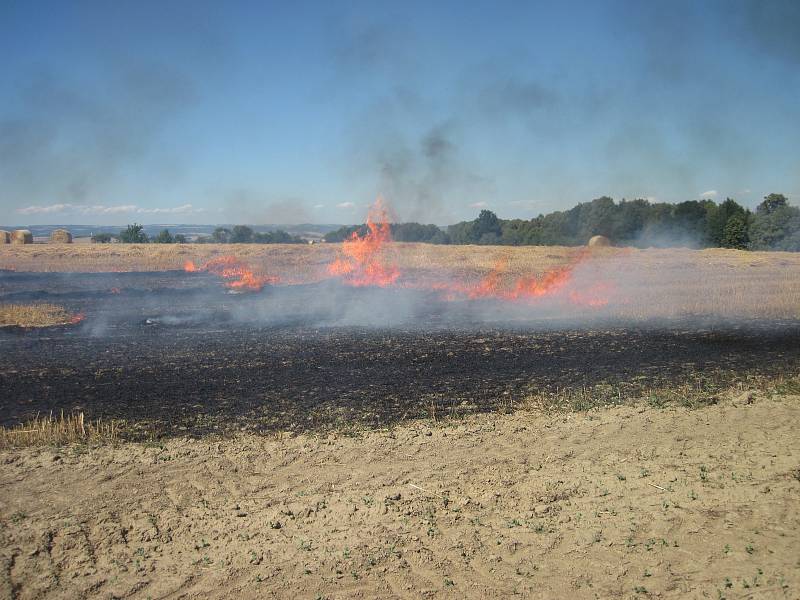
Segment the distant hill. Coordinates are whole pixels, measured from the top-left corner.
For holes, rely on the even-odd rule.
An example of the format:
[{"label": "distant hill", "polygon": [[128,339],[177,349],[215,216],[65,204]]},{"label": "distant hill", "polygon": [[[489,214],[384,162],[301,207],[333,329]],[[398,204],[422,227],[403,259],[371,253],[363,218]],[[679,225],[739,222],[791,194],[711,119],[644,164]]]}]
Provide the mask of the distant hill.
[{"label": "distant hill", "polygon": [[[74,237],[88,237],[100,233],[119,234],[127,225],[74,225],[52,224],[50,225],[0,225],[0,229],[8,230],[21,229],[29,229],[35,238],[47,238],[53,230],[63,228],[71,232]],[[311,239],[322,239],[326,233],[342,228],[342,224],[313,224],[273,225],[268,224],[249,226],[256,232],[262,233],[281,230],[293,235]],[[144,226],[144,231],[149,237],[153,237],[163,230],[168,229],[173,235],[182,234],[191,239],[202,236],[209,236],[218,227],[232,228],[233,224],[198,225],[194,224],[152,224]]]}]

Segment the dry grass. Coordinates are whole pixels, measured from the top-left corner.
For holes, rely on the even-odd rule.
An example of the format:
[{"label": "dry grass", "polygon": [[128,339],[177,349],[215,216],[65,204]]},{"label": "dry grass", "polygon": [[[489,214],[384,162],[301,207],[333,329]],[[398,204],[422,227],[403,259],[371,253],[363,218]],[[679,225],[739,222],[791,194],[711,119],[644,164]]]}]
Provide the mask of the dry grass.
[{"label": "dry grass", "polygon": [[[695,383],[680,386],[664,387],[640,390],[623,385],[598,385],[580,388],[568,388],[554,392],[534,392],[525,397],[519,404],[502,407],[504,412],[510,412],[515,409],[533,412],[582,412],[609,406],[623,406],[646,404],[655,408],[663,408],[669,406],[679,406],[693,409],[716,404],[723,398],[733,398],[745,392],[743,386],[722,388],[711,384]],[[762,381],[749,386],[765,394],[777,387],[777,380],[772,382]]]},{"label": "dry grass", "polygon": [[30,305],[8,304],[0,304],[0,327],[4,326],[35,327],[44,327],[67,324],[71,322],[73,317],[61,307],[50,304],[34,304]]},{"label": "dry grass", "polygon": [[83,412],[66,416],[62,413],[59,418],[54,418],[52,414],[47,417],[38,417],[30,421],[12,428],[0,427],[0,449],[20,448],[25,447],[62,445],[76,443],[87,443],[114,442],[118,436],[118,425],[113,421],[105,423],[99,420],[86,422]]},{"label": "dry grass", "polygon": [[[594,279],[614,282],[618,289],[616,316],[640,319],[698,315],[741,317],[800,318],[800,253],[742,251],[718,249],[698,250],[674,249],[595,248],[582,269],[584,275]],[[24,271],[83,272],[157,271],[182,269],[186,259],[199,263],[222,255],[234,255],[260,272],[278,276],[283,283],[311,283],[328,277],[326,268],[335,258],[340,246],[336,244],[297,245],[124,245],[61,245],[5,246],[0,249],[0,268]],[[479,280],[499,264],[504,264],[504,280],[510,282],[517,277],[535,275],[570,262],[584,249],[561,247],[445,246],[395,242],[386,248],[386,258],[401,270],[403,280],[423,282],[447,280],[465,282]]]}]

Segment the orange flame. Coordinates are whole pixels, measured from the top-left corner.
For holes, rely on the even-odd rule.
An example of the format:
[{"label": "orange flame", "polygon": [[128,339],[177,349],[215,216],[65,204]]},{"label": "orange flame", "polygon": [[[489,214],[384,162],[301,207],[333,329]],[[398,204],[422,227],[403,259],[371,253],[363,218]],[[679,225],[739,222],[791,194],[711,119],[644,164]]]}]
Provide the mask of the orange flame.
[{"label": "orange flame", "polygon": [[598,308],[608,305],[610,301],[610,297],[614,291],[614,286],[608,282],[599,282],[591,286],[585,290],[574,290],[569,293],[569,299],[573,304]]},{"label": "orange flame", "polygon": [[74,325],[78,324],[84,320],[86,316],[82,313],[78,313],[71,317],[69,321],[69,324]]},{"label": "orange flame", "polygon": [[507,268],[507,259],[500,259],[488,274],[476,284],[440,282],[428,282],[400,281],[400,271],[395,266],[386,264],[384,258],[385,245],[392,242],[387,208],[380,196],[369,213],[366,223],[368,230],[363,236],[354,231],[350,239],[343,241],[340,255],[327,268],[331,275],[342,277],[348,285],[389,287],[397,285],[408,288],[426,289],[440,292],[442,299],[450,301],[465,297],[469,299],[490,298],[508,301],[523,301],[531,302],[544,297],[561,297],[574,304],[593,307],[607,306],[614,287],[609,283],[599,283],[586,287],[580,287],[573,278],[575,268],[591,256],[587,249],[579,250],[567,264],[547,270],[540,276],[526,275],[518,278],[509,286],[504,284],[504,274]]},{"label": "orange flame", "polygon": [[353,232],[351,238],[342,242],[341,255],[327,267],[331,275],[342,277],[346,283],[355,286],[373,286],[386,287],[395,284],[400,276],[400,272],[395,266],[384,264],[383,250],[386,244],[392,242],[388,211],[384,204],[383,200],[379,197],[369,212],[366,223],[368,231],[364,236],[360,236],[357,232]]},{"label": "orange flame", "polygon": [[467,288],[466,292],[469,298],[473,299],[478,298],[495,297],[500,295],[502,280],[502,275],[507,266],[507,259],[500,259],[495,264],[490,272],[477,284],[471,288]]},{"label": "orange flame", "polygon": [[[401,272],[395,265],[387,263],[385,256],[387,245],[392,243],[389,212],[380,196],[369,212],[366,221],[367,232],[361,235],[357,232],[343,242],[339,254],[327,268],[329,275],[340,277],[344,283],[354,286],[400,287],[438,292],[443,300],[472,299],[484,298],[518,302],[533,302],[545,297],[557,298],[576,305],[596,308],[607,305],[615,290],[610,282],[583,283],[574,277],[575,268],[592,256],[588,249],[578,250],[567,264],[549,269],[539,276],[523,275],[510,282],[504,276],[507,270],[507,259],[500,259],[478,283],[459,283],[447,281],[427,281],[401,280]],[[225,284],[230,289],[259,291],[264,285],[278,283],[278,278],[256,273],[234,256],[213,258],[200,266],[189,260],[184,263],[185,272],[209,272],[228,280]],[[306,278],[283,282],[288,285],[304,283]]]},{"label": "orange flame", "polygon": [[209,272],[227,280],[224,286],[235,290],[260,291],[265,285],[278,283],[278,278],[255,272],[233,256],[225,256],[212,259],[202,265],[198,266],[192,261],[187,260],[184,265],[184,271],[189,272]]},{"label": "orange flame", "polygon": [[594,307],[600,307],[608,304],[614,289],[613,285],[606,282],[593,284],[587,288],[569,289],[576,284],[573,277],[575,268],[591,255],[586,251],[581,249],[567,265],[555,267],[546,271],[539,277],[528,275],[517,278],[511,286],[503,286],[503,276],[507,267],[507,259],[498,260],[488,274],[476,284],[436,284],[429,287],[443,292],[442,298],[450,301],[465,297],[470,299],[489,298],[511,301],[526,301],[531,302],[544,297],[565,296],[572,304]]},{"label": "orange flame", "polygon": [[548,270],[539,278],[528,276],[522,277],[518,279],[511,294],[512,299],[538,298],[553,295],[559,292],[571,281],[574,268],[578,264],[577,262],[567,266],[559,267]]},{"label": "orange flame", "polygon": [[116,295],[120,294],[121,293],[121,289],[118,287],[113,287],[110,289],[110,293]]}]

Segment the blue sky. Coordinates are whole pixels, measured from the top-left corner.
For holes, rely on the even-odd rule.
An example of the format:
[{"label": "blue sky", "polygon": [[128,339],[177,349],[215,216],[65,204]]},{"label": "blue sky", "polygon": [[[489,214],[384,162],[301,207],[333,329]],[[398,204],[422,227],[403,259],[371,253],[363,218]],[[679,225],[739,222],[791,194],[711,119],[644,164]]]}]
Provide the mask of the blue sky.
[{"label": "blue sky", "polygon": [[670,201],[731,196],[752,207],[768,192],[782,192],[800,201],[800,2],[769,2],[367,2],[0,2],[0,221],[14,224],[159,222],[338,223],[362,222],[366,206],[383,193],[400,219],[444,224],[474,217],[485,206],[505,218],[528,218],[602,195]]}]

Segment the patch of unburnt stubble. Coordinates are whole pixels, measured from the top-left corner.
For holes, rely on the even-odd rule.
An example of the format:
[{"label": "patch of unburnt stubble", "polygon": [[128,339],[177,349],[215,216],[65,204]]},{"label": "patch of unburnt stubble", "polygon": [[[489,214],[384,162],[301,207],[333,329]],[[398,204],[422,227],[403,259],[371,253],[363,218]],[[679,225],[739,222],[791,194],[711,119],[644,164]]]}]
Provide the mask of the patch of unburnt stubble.
[{"label": "patch of unburnt stubble", "polygon": [[46,303],[24,304],[14,304],[0,303],[0,327],[21,327],[25,328],[44,327],[49,327],[68,324],[76,318],[68,313],[61,307]]}]

